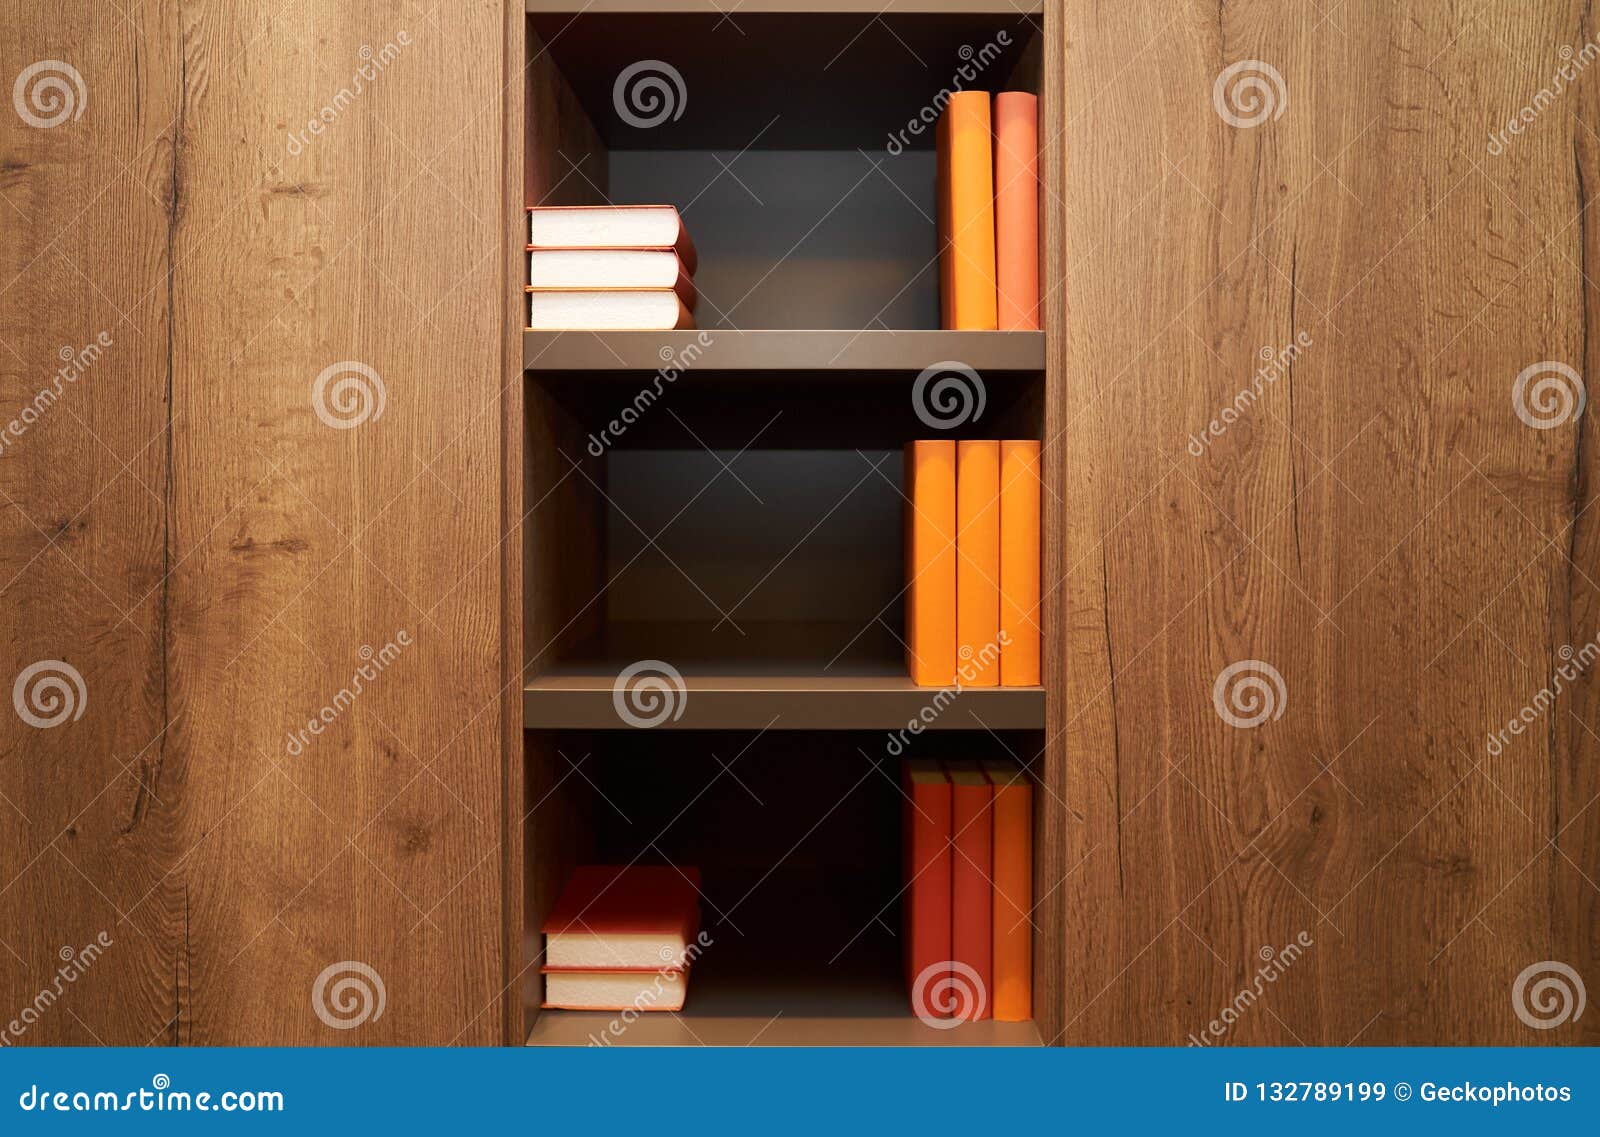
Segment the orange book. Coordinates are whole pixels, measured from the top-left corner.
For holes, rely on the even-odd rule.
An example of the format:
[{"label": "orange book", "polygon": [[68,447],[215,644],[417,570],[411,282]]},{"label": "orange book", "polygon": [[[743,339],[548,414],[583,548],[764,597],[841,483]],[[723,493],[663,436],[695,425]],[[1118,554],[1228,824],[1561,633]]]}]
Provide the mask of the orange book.
[{"label": "orange book", "polygon": [[1038,97],[1028,92],[1008,91],[997,94],[994,99],[995,227],[997,304],[997,325],[1000,330],[1039,330]]},{"label": "orange book", "polygon": [[992,1018],[993,967],[992,908],[992,786],[977,761],[946,763],[951,783],[953,842],[951,881],[951,961],[970,969],[970,974],[956,976],[956,1016],[977,1021]]},{"label": "orange book", "polygon": [[1028,440],[1007,440],[1000,442],[1000,631],[1003,638],[1000,659],[1000,682],[1002,686],[1035,686],[1041,683],[1041,529],[1040,442]]},{"label": "orange book", "polygon": [[957,667],[956,618],[957,560],[956,532],[957,456],[954,440],[924,440],[908,443],[905,448],[905,567],[906,571],[905,614],[908,674],[916,685],[943,687],[955,682]]},{"label": "orange book", "polygon": [[902,775],[905,793],[903,836],[905,886],[903,916],[903,941],[906,975],[913,1012],[923,1018],[948,1018],[949,1010],[943,1008],[942,986],[949,980],[948,963],[951,957],[951,901],[952,836],[951,785],[939,762],[929,760],[908,760],[903,764]]},{"label": "orange book", "polygon": [[956,636],[960,676],[965,687],[999,686],[1002,651],[1000,643],[1000,443],[996,440],[962,440],[957,443],[956,511],[957,517]]},{"label": "orange book", "polygon": [[939,222],[942,321],[945,329],[992,330],[997,328],[993,146],[989,92],[963,91],[952,94],[941,116],[937,127]]},{"label": "orange book", "polygon": [[1027,775],[1013,763],[985,763],[984,768],[993,786],[993,902],[992,917],[993,1015],[997,1020],[1011,1022],[1031,1020],[1032,868],[1032,792]]}]

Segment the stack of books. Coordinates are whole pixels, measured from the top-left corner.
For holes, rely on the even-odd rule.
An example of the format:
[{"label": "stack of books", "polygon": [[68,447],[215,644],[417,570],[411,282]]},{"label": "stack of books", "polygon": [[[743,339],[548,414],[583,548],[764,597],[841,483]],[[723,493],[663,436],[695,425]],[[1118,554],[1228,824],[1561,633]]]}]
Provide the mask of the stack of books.
[{"label": "stack of books", "polygon": [[905,446],[905,611],[907,671],[915,685],[943,687],[1037,686],[1040,682],[1040,442],[1033,440],[918,440]]},{"label": "stack of books", "polygon": [[1038,100],[1032,93],[1009,91],[992,96],[979,90],[952,94],[938,122],[938,216],[940,251],[942,321],[947,330],[1035,330],[1039,329]]},{"label": "stack of books", "polygon": [[995,1019],[1013,1023],[1031,1019],[1032,869],[1032,794],[1026,774],[1014,764],[971,761],[951,762],[915,759],[904,762],[904,935],[906,975],[913,1011],[919,1018]]},{"label": "stack of books", "polygon": [[541,207],[530,208],[529,265],[530,328],[536,330],[667,330],[694,327],[696,252],[676,208],[669,205],[645,206]]},{"label": "stack of books", "polygon": [[546,1008],[621,1011],[676,1011],[683,1008],[700,925],[698,869],[684,867],[634,865],[630,866],[584,866],[575,870],[542,929],[545,938],[544,979]]}]

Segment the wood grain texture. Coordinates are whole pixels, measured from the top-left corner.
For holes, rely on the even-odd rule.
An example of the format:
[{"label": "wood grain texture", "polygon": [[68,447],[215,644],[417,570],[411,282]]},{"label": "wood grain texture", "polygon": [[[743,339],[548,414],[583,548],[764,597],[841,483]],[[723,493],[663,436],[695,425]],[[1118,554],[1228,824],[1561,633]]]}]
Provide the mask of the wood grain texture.
[{"label": "wood grain texture", "polygon": [[[159,4],[7,15],[6,64],[71,52],[89,87],[85,115],[46,132],[21,129],[7,107],[1,179],[22,242],[5,242],[6,402],[53,369],[57,348],[108,326],[118,344],[39,430],[2,455],[9,607],[7,677],[32,659],[80,652],[89,693],[84,718],[52,732],[5,731],[6,854],[4,1004],[20,1008],[48,981],[50,956],[108,926],[116,944],[36,1027],[39,1041],[207,1044],[499,1043],[506,1040],[502,841],[505,635],[501,448],[504,408],[503,99],[505,5],[480,1],[433,13],[403,2],[345,7]],[[318,975],[353,960],[372,970],[365,1022],[343,1030],[360,1005],[325,987],[326,1019],[312,1009]],[[312,384],[333,367],[366,388],[366,412],[331,388],[318,414]],[[313,716],[328,719],[320,734],[289,740]]]},{"label": "wood grain texture", "polygon": [[[1596,105],[1592,78],[1553,102],[1496,157],[1487,141],[1596,31],[1582,3],[1067,3],[1067,418],[1066,695],[1069,825],[1064,1030],[1069,1044],[1536,1044],[1596,1041],[1595,1018],[1535,1031],[1513,1011],[1512,985],[1525,966],[1557,959],[1597,984],[1595,865],[1600,860],[1594,681],[1582,678],[1496,755],[1485,741],[1535,699],[1565,655],[1595,637],[1592,415],[1548,431],[1529,428],[1512,411],[1515,377],[1539,360],[1593,365],[1584,312],[1592,304]],[[1253,659],[1282,674],[1281,714],[1251,729],[1229,725],[1213,706],[1213,684],[1227,666]],[[1269,84],[1234,112],[1259,124],[1229,125],[1212,104],[1223,68],[1242,63]],[[1195,439],[1297,335],[1310,341],[1246,399],[1221,435]],[[1303,932],[1313,943],[1263,981],[1260,970]]]}]

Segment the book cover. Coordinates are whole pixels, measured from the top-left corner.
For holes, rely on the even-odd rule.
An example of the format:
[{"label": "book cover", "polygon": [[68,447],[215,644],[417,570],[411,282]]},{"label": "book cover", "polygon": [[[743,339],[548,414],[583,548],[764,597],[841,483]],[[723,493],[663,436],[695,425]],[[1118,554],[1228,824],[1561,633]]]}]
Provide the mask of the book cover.
[{"label": "book cover", "polygon": [[957,667],[956,604],[957,463],[956,442],[949,440],[920,440],[905,446],[905,567],[906,571],[905,614],[908,674],[917,685],[943,687],[955,682]]},{"label": "book cover", "polygon": [[984,768],[993,786],[993,896],[992,917],[993,1015],[998,1021],[1014,1022],[1031,1020],[1032,918],[1032,786],[1025,772],[1012,763],[984,763]]},{"label": "book cover", "polygon": [[966,997],[959,1008],[967,1019],[979,1020],[992,1018],[993,982],[992,787],[979,762],[950,762],[945,765],[951,781],[953,844],[951,879],[951,960],[966,966],[977,977],[975,997]]},{"label": "book cover", "polygon": [[908,760],[902,764],[902,778],[905,795],[902,832],[905,885],[903,911],[903,945],[906,976],[913,1012],[923,1018],[949,1018],[949,1009],[941,1010],[935,1002],[940,986],[948,980],[951,943],[952,794],[950,782],[938,761]]},{"label": "book cover", "polygon": [[552,969],[655,970],[682,957],[699,929],[699,873],[696,868],[652,865],[608,866],[580,866],[573,873],[541,929],[546,938],[545,966]]},{"label": "book cover", "polygon": [[952,94],[937,124],[937,147],[942,326],[950,330],[996,330],[997,322],[995,251],[993,141],[991,131],[991,95],[982,91],[963,91]]},{"label": "book cover", "polygon": [[639,248],[670,249],[676,252],[688,273],[693,274],[697,263],[696,251],[676,207],[667,205],[529,207],[529,247],[536,248],[591,249],[598,248]]},{"label": "book cover", "polygon": [[1003,440],[1000,445],[1000,630],[1004,639],[1000,660],[1000,682],[1002,686],[1035,686],[1041,682],[1041,521],[1040,442],[1032,440]]},{"label": "book cover", "polygon": [[1039,220],[1038,159],[1038,97],[1028,92],[1006,91],[994,97],[995,227],[997,304],[997,325],[1000,330],[1039,330]]},{"label": "book cover", "polygon": [[962,440],[957,443],[957,581],[956,618],[958,665],[966,687],[990,687],[1000,685],[1000,640],[1000,445],[998,440]]}]

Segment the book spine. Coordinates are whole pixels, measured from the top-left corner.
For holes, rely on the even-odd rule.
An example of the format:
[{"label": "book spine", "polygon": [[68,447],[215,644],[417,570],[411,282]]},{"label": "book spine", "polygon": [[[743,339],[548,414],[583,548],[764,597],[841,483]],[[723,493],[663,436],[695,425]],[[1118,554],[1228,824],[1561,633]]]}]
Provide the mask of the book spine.
[{"label": "book spine", "polygon": [[1027,92],[1005,92],[995,95],[995,226],[997,305],[997,322],[999,330],[1039,330],[1039,226],[1037,97]]},{"label": "book spine", "polygon": [[957,609],[957,443],[949,440],[923,440],[910,443],[905,448],[906,487],[905,612],[908,673],[915,685],[945,687],[955,682],[957,669],[956,613]]},{"label": "book spine", "polygon": [[940,192],[942,305],[945,328],[964,330],[994,330],[998,327],[995,249],[993,141],[991,131],[991,95],[981,91],[963,91],[952,94],[941,117],[938,133],[938,175]]},{"label": "book spine", "polygon": [[957,581],[956,616],[958,667],[964,687],[998,687],[1002,652],[1000,640],[1000,445],[998,440],[963,440],[957,443]]},{"label": "book spine", "polygon": [[952,788],[952,817],[954,853],[952,861],[951,892],[952,960],[971,970],[960,985],[964,1000],[959,1007],[964,1017],[975,1021],[992,1018],[993,985],[992,786],[985,782],[979,785],[955,784]]},{"label": "book spine", "polygon": [[906,901],[904,911],[904,942],[906,977],[913,1013],[922,1018],[950,1018],[948,1006],[941,1007],[943,990],[949,979],[948,965],[951,958],[951,906],[952,836],[951,787],[948,781],[915,781],[909,776],[913,763],[905,763],[905,797],[903,835],[905,850]]},{"label": "book spine", "polygon": [[1005,686],[1037,686],[1041,681],[1040,544],[1041,522],[1040,442],[1029,440],[1008,440],[1001,442],[1000,469],[1000,640],[1000,685]]},{"label": "book spine", "polygon": [[992,918],[993,968],[993,1014],[998,1021],[1015,1022],[1031,1020],[1032,910],[1032,787],[1024,778],[1018,777],[994,788],[993,819],[994,892]]}]

